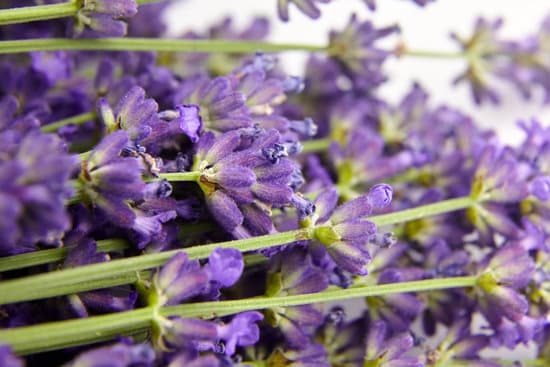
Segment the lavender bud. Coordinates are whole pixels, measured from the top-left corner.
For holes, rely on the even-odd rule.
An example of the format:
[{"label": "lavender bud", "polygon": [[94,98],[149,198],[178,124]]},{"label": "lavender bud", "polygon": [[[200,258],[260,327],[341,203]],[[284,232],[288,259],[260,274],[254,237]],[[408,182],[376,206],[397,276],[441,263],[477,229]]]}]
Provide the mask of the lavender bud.
[{"label": "lavender bud", "polygon": [[374,186],[369,190],[368,197],[370,201],[372,206],[379,209],[387,207],[391,203],[393,192],[392,188],[386,184],[380,184]]}]

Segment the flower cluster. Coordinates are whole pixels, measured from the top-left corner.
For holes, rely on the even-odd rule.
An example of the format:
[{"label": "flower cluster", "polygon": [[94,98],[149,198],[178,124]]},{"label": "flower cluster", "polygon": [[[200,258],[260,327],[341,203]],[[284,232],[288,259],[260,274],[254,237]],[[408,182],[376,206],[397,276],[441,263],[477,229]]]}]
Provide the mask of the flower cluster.
[{"label": "flower cluster", "polygon": [[[518,123],[525,136],[518,146],[503,145],[495,131],[481,129],[470,115],[448,105],[435,105],[418,82],[397,102],[385,101],[378,89],[392,79],[382,68],[388,58],[415,52],[404,46],[393,49],[383,45],[400,31],[398,24],[380,28],[353,15],[343,30],[331,32],[325,47],[267,44],[268,20],[260,17],[239,31],[228,17],[201,34],[190,30],[169,40],[161,39],[167,28],[161,17],[168,5],[129,0],[37,1],[25,0],[0,3],[0,52],[18,52],[33,44],[29,54],[0,56],[0,210],[0,366],[241,367],[395,367],[506,366],[516,362],[501,359],[495,349],[532,345],[530,361],[545,367],[550,361],[550,129],[535,119]],[[490,80],[495,77],[512,83],[528,98],[538,86],[550,95],[548,60],[550,21],[546,20],[538,33],[521,41],[508,41],[498,35],[502,22],[479,19],[471,39],[454,35],[469,66],[456,80],[470,82],[476,103],[501,100]],[[286,48],[319,51],[307,60],[304,78],[286,74],[272,54],[253,51],[272,51]],[[277,0],[280,18],[286,22],[293,6],[315,20],[328,0]],[[355,307],[324,304],[356,298]],[[420,7],[433,1],[413,0]],[[363,3],[374,11],[375,0]],[[92,39],[60,39],[68,35]]]}]

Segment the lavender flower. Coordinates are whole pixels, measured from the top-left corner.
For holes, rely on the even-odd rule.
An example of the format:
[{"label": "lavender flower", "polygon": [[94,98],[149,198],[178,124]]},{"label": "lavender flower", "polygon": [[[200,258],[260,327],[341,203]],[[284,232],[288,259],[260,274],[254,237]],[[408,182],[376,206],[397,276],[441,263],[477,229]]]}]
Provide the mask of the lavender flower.
[{"label": "lavender flower", "polygon": [[367,78],[372,78],[372,74],[377,74],[381,73],[380,69],[386,58],[390,56],[391,52],[376,47],[375,42],[380,39],[392,34],[400,31],[397,25],[376,29],[370,21],[358,22],[356,15],[352,15],[348,24],[344,30],[340,32],[332,31],[330,35],[329,48],[336,59],[343,64],[350,77]]},{"label": "lavender flower", "polygon": [[376,231],[376,225],[362,218],[370,214],[374,208],[385,208],[392,200],[392,190],[388,185],[382,184],[372,187],[368,194],[357,198],[336,208],[338,196],[336,190],[327,190],[321,193],[314,202],[316,211],[311,218],[306,219],[304,225],[314,225],[314,238],[326,246],[331,257],[341,268],[355,274],[365,275],[367,273],[366,266],[371,259],[366,247],[368,240]]},{"label": "lavender flower", "polygon": [[180,252],[171,258],[154,277],[153,286],[149,294],[149,303],[154,305],[177,304],[186,299],[200,294],[206,290],[209,278],[207,272],[201,269],[198,261],[190,261],[184,252]]},{"label": "lavender flower", "polygon": [[498,19],[491,21],[482,18],[478,18],[475,24],[474,32],[470,38],[464,39],[455,34],[452,34],[453,39],[457,40],[465,53],[471,54],[470,63],[466,71],[455,79],[454,83],[458,83],[462,81],[467,81],[470,85],[473,98],[476,103],[480,104],[487,100],[495,104],[500,102],[499,94],[488,84],[487,75],[493,67],[493,59],[503,51],[503,45],[498,36],[498,32],[503,23],[502,19]]},{"label": "lavender flower", "polygon": [[518,293],[517,290],[527,285],[533,275],[535,268],[535,264],[525,249],[517,245],[507,245],[497,250],[489,260],[485,268],[478,277],[477,285],[483,294],[481,301],[482,311],[487,318],[494,323],[504,317],[517,322],[528,312],[528,303],[524,296]]},{"label": "lavender flower", "polygon": [[388,367],[397,365],[401,365],[415,367],[422,367],[425,365],[417,358],[404,356],[413,346],[413,339],[411,335],[406,333],[394,335],[390,339],[388,336],[387,327],[385,323],[381,321],[375,321],[370,326],[366,340],[365,361],[363,366],[374,367]]},{"label": "lavender flower", "polygon": [[[270,297],[314,293],[324,290],[328,287],[328,278],[321,268],[314,265],[312,257],[306,250],[298,248],[288,248],[272,257],[266,287],[266,295]],[[320,325],[323,320],[322,314],[313,304],[293,307],[279,307],[268,310],[266,319],[272,326],[280,328],[286,338],[289,345],[298,348],[308,343],[308,337],[314,328]]]},{"label": "lavender flower", "polygon": [[157,118],[158,105],[154,100],[145,98],[145,91],[141,88],[136,86],[127,91],[122,97],[114,110],[109,105],[107,99],[101,97],[97,103],[98,113],[110,133],[119,129],[127,131],[131,140],[138,143],[149,135],[153,130],[152,126],[158,125]]},{"label": "lavender flower", "polygon": [[317,7],[317,3],[328,3],[332,0],[277,0],[277,6],[278,14],[280,19],[286,22],[289,20],[288,8],[291,3],[298,7],[300,11],[309,17],[313,19],[319,18],[321,14],[319,9]]},{"label": "lavender flower", "polygon": [[[257,210],[249,206],[259,202],[265,207],[289,205],[292,201],[294,194],[290,186],[292,175],[298,168],[289,160],[285,158],[288,154],[285,146],[279,143],[280,136],[276,130],[260,131],[254,133],[252,144],[248,143],[248,136],[246,130],[234,130],[216,138],[210,133],[204,134],[197,145],[197,149],[192,170],[202,172],[198,183],[205,194],[207,204],[213,216],[228,232],[232,232],[238,237],[247,237],[249,229],[252,233],[261,233],[265,230],[270,231],[272,227],[268,218],[266,224],[259,223],[256,217]],[[248,224],[248,228],[242,227]]]},{"label": "lavender flower", "polygon": [[538,32],[523,39],[516,41],[508,41],[504,42],[502,52],[505,56],[497,60],[494,72],[495,76],[511,83],[525,99],[531,99],[535,87],[542,89],[544,93],[544,103],[550,102],[550,64],[547,57],[548,47],[548,40],[550,36],[550,18],[546,17],[543,21]]},{"label": "lavender flower", "polygon": [[225,354],[230,356],[234,354],[238,346],[244,347],[255,344],[259,339],[259,329],[256,323],[264,318],[260,312],[250,311],[252,312],[243,312],[233,317],[230,323],[219,325],[217,327],[217,332],[218,338],[224,342],[225,348]]},{"label": "lavender flower", "polygon": [[11,349],[8,345],[0,345],[0,365],[7,367],[22,367],[24,366],[23,361],[18,358],[14,355],[12,354]]},{"label": "lavender flower", "polygon": [[[122,289],[118,292],[111,292],[108,290],[100,290],[73,295],[69,295],[69,303],[72,310],[79,317],[87,317],[92,313],[120,312],[132,309],[137,298],[137,293],[129,290],[125,293]],[[63,264],[63,268],[74,268],[79,266],[108,261],[109,257],[108,254],[97,251],[97,244],[93,241],[88,239],[84,239],[74,248],[69,252]]]},{"label": "lavender flower", "polygon": [[157,346],[166,350],[176,347],[181,350],[197,351],[207,349],[216,344],[218,338],[216,326],[213,322],[203,320],[177,317],[178,316],[165,319],[156,320],[159,330],[155,330],[153,336]]},{"label": "lavender flower", "polygon": [[462,361],[463,360],[474,366],[493,367],[497,367],[498,363],[482,360],[478,353],[489,345],[489,338],[485,335],[470,335],[470,319],[462,319],[453,324],[450,328],[444,341],[442,341],[437,349],[428,351],[426,360],[429,365],[434,365],[450,363],[454,360]]},{"label": "lavender flower", "polygon": [[124,36],[127,32],[127,24],[121,18],[131,17],[137,13],[137,5],[135,0],[85,0],[82,7],[78,12],[75,18],[74,32],[75,36],[108,36],[117,37]]},{"label": "lavender flower", "polygon": [[174,103],[179,104],[184,103],[198,105],[200,110],[200,116],[205,129],[221,132],[225,132],[240,128],[252,126],[252,121],[245,104],[246,98],[244,94],[234,88],[230,78],[226,77],[219,77],[212,80],[202,79],[189,85],[183,85],[180,92],[176,95]]},{"label": "lavender flower", "polygon": [[74,367],[78,366],[87,367],[92,367],[106,365],[117,367],[128,367],[139,364],[148,364],[153,362],[155,358],[154,350],[148,344],[144,344],[130,345],[132,344],[122,342],[113,345],[90,350],[81,354],[77,358],[65,365],[67,367]]},{"label": "lavender flower", "polygon": [[79,178],[79,195],[105,213],[108,219],[118,226],[125,228],[131,228],[135,223],[136,215],[128,204],[128,200],[138,200],[144,197],[145,184],[141,178],[141,167],[138,158],[120,156],[122,152],[129,143],[128,134],[124,131],[117,131],[105,137],[92,151],[89,156],[82,164],[82,168]]},{"label": "lavender flower", "polygon": [[518,237],[518,227],[506,212],[506,207],[502,204],[518,202],[527,196],[528,190],[526,183],[522,176],[521,168],[510,150],[500,150],[496,147],[489,145],[480,153],[472,185],[471,197],[484,202],[468,210],[468,218],[479,230],[485,242],[489,241],[492,229],[511,237]]},{"label": "lavender flower", "polygon": [[330,365],[327,359],[327,354],[322,345],[312,343],[302,348],[296,349],[277,349],[272,352],[268,358],[268,363],[275,365],[309,367],[329,367]]},{"label": "lavender flower", "polygon": [[32,251],[38,243],[53,245],[62,237],[63,232],[70,228],[70,219],[65,207],[65,200],[69,199],[71,192],[68,179],[75,169],[78,161],[75,156],[67,154],[65,145],[59,138],[33,131],[20,138],[15,131],[6,130],[0,134],[0,140],[6,139],[6,144],[0,150],[5,149],[3,156],[0,160],[0,209],[3,219],[0,223],[0,255],[6,255]]},{"label": "lavender flower", "polygon": [[210,293],[218,297],[221,288],[228,288],[234,285],[239,280],[244,268],[244,263],[242,254],[238,250],[230,248],[218,248],[211,253],[208,259],[208,263],[204,265],[203,269],[208,276],[210,283]]},{"label": "lavender flower", "polygon": [[172,358],[168,367],[220,367],[220,362],[216,357],[212,355],[201,356],[197,353],[185,352],[181,352]]},{"label": "lavender flower", "polygon": [[54,85],[59,81],[66,80],[71,76],[72,68],[71,60],[65,51],[57,51],[55,52],[35,52],[31,53],[32,63],[32,68],[37,71],[45,75],[50,85]]}]

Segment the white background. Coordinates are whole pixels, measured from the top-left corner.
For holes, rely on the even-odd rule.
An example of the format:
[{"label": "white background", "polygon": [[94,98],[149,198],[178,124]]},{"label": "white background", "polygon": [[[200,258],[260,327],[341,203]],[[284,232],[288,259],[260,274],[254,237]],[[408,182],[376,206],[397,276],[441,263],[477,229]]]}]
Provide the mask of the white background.
[{"label": "white background", "polygon": [[[370,19],[380,26],[397,23],[402,27],[402,38],[410,48],[446,51],[457,51],[456,45],[449,38],[449,32],[454,31],[464,35],[469,35],[476,17],[480,15],[491,18],[500,16],[505,19],[503,34],[510,37],[521,36],[536,31],[544,17],[550,14],[550,0],[439,0],[424,8],[418,7],[409,0],[378,0],[378,9],[374,13],[367,10],[361,0],[335,0],[330,4],[321,4],[322,18],[315,22],[301,14],[295,7],[291,5],[289,23],[280,22],[276,15],[276,0],[188,0],[174,3],[167,16],[172,36],[189,29],[204,30],[211,24],[230,14],[234,17],[236,24],[242,26],[248,23],[253,15],[267,16],[273,20],[270,40],[280,42],[310,43],[320,45],[325,44],[330,29],[342,29],[348,21],[350,13],[356,12],[362,19]],[[445,103],[458,107],[475,116],[480,124],[495,127],[504,141],[511,142],[517,141],[523,136],[515,125],[517,119],[529,119],[536,116],[545,125],[550,124],[550,108],[542,106],[540,96],[527,104],[514,90],[505,88],[500,91],[503,100],[500,106],[485,105],[481,107],[475,106],[465,85],[455,87],[451,85],[452,78],[463,70],[465,64],[459,60],[448,60],[405,58],[398,60],[392,60],[387,63],[386,69],[391,79],[381,90],[382,95],[396,102],[408,89],[413,80],[420,81],[431,93],[432,104]],[[294,74],[300,74],[305,56],[301,51],[283,54],[282,60],[289,71]]]},{"label": "white background", "polygon": [[[372,14],[360,0],[334,0],[331,4],[321,5],[323,14],[320,20],[314,21],[304,16],[295,8],[291,7],[289,24],[279,21],[276,15],[276,0],[188,0],[175,3],[168,13],[167,18],[171,28],[170,35],[177,35],[189,29],[204,30],[227,15],[232,14],[236,25],[245,26],[255,14],[272,18],[272,30],[270,40],[278,42],[307,43],[318,45],[326,44],[328,30],[341,29],[347,24],[350,14],[355,12],[363,19],[370,19],[380,26],[398,23],[402,30],[402,38],[411,49],[457,52],[456,44],[449,38],[450,30],[469,37],[477,15],[491,18],[504,17],[505,23],[502,34],[508,37],[519,37],[536,31],[544,17],[550,14],[550,0],[438,0],[425,8],[418,7],[409,0],[378,0],[378,10]],[[512,143],[520,141],[523,136],[515,124],[520,119],[538,118],[544,125],[550,125],[550,107],[543,106],[541,95],[526,103],[515,91],[505,88],[501,90],[502,104],[498,106],[486,105],[480,107],[473,104],[468,88],[464,85],[452,87],[451,80],[464,69],[464,62],[456,60],[404,58],[399,60],[390,60],[385,67],[391,80],[381,90],[382,95],[392,101],[398,101],[410,86],[412,81],[417,80],[430,92],[432,104],[446,103],[475,116],[481,125],[494,127],[505,142]],[[306,55],[300,52],[284,53],[281,58],[289,73],[300,75]],[[516,351],[500,350],[492,354],[502,358],[532,358],[533,348],[532,344],[530,348],[520,347]]]}]

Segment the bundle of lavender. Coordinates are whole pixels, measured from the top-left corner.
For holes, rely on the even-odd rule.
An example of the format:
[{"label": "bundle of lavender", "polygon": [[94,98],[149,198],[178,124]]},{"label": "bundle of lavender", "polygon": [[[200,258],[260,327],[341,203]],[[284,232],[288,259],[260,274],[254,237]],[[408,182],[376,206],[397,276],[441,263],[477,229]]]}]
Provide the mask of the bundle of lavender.
[{"label": "bundle of lavender", "polygon": [[[346,29],[331,32],[325,47],[265,42],[269,26],[267,19],[254,19],[246,29],[235,29],[229,19],[214,25],[205,34],[191,32],[166,40],[162,14],[170,4],[139,0],[2,0],[0,7],[0,367],[40,366],[335,367],[453,367],[550,366],[550,129],[535,120],[519,123],[525,134],[519,146],[504,146],[493,131],[481,129],[466,113],[445,105],[433,106],[425,89],[416,83],[397,106],[382,99],[377,89],[389,80],[382,67],[389,57],[428,56],[462,58],[467,70],[456,80],[470,83],[476,103],[500,101],[494,83],[511,82],[526,99],[541,88],[550,97],[550,19],[526,39],[510,40],[500,36],[501,21],[478,20],[471,38],[459,38],[458,52],[449,54],[414,51],[398,43],[387,47],[399,26],[379,28],[352,15]],[[311,53],[304,76],[287,75],[278,64],[276,54],[290,49]],[[327,0],[277,0],[278,12],[284,21],[298,9],[316,19]],[[495,350],[514,349],[525,343],[532,352],[518,361],[502,358]],[[363,300],[359,318],[346,317],[348,299]],[[374,11],[373,0],[364,3]]]}]

